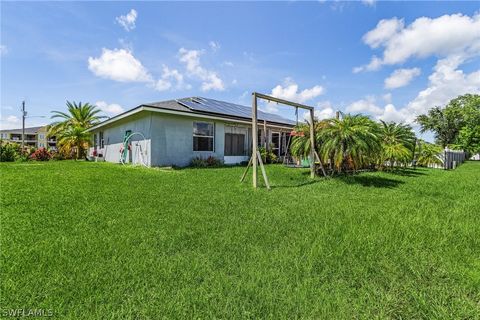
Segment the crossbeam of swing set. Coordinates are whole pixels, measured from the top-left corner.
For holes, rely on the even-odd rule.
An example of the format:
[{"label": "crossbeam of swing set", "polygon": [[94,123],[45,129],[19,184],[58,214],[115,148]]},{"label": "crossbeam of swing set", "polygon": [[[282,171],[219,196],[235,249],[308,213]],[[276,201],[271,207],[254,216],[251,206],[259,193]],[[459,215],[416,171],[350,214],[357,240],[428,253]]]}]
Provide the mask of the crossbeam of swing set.
[{"label": "crossbeam of swing set", "polygon": [[310,130],[310,141],[311,147],[310,166],[311,178],[315,178],[315,159],[319,160],[320,167],[325,176],[325,172],[323,166],[315,149],[315,139],[314,116],[314,109],[313,107],[290,101],[278,98],[255,92],[252,92],[252,155],[245,171],[241,179],[242,182],[245,178],[249,168],[252,164],[253,174],[252,172],[253,182],[253,187],[258,188],[257,165],[260,165],[265,184],[268,190],[270,187],[266,173],[258,147],[258,127],[257,118],[258,110],[257,103],[259,98],[271,102],[275,102],[289,106],[296,107],[298,113],[298,107],[309,111],[310,115],[310,120],[309,124]]}]

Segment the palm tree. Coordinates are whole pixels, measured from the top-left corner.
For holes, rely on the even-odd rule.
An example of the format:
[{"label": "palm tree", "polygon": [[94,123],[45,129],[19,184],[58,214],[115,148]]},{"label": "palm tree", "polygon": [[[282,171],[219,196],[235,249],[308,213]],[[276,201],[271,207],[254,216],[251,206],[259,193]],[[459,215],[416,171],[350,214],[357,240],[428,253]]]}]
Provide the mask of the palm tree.
[{"label": "palm tree", "polygon": [[65,129],[59,136],[58,140],[57,140],[60,147],[60,151],[66,154],[71,154],[75,152],[76,159],[80,158],[84,150],[88,149],[88,145],[90,138],[90,133],[86,132],[85,128],[78,126],[70,126]]},{"label": "palm tree", "polygon": [[[78,103],[66,101],[67,112],[53,111],[52,119],[60,119],[52,123],[49,127],[49,136],[56,136],[61,150],[66,151],[75,148],[76,150],[76,158],[78,159],[82,153],[88,146],[88,139],[84,139],[83,135],[87,129],[99,122],[106,117],[98,114],[102,111],[95,106],[88,103],[83,104],[80,102]],[[62,149],[62,141],[66,144]],[[77,144],[72,145],[73,141]]]},{"label": "palm tree", "polygon": [[308,157],[310,153],[311,144],[310,143],[310,134],[309,125],[305,124],[301,124],[296,126],[294,130],[297,135],[292,137],[292,141],[290,147],[292,155],[299,158],[302,157]]},{"label": "palm tree", "polygon": [[419,149],[417,157],[417,164],[422,166],[426,166],[434,164],[442,164],[442,159],[441,161],[440,155],[442,151],[441,147],[437,145],[428,143],[423,141],[419,141]]},{"label": "palm tree", "polygon": [[380,121],[380,126],[381,145],[382,149],[379,158],[379,166],[383,168],[385,162],[389,162],[392,169],[395,163],[406,163],[412,160],[414,144],[415,144],[415,135],[410,126],[393,122]]},{"label": "palm tree", "polygon": [[358,115],[342,114],[342,119],[333,119],[327,120],[328,124],[318,132],[317,138],[320,143],[319,149],[321,158],[324,162],[329,161],[334,170],[338,172],[346,171],[350,169],[355,170],[370,163],[375,154],[380,150],[380,142],[378,125],[367,117],[362,115]]}]

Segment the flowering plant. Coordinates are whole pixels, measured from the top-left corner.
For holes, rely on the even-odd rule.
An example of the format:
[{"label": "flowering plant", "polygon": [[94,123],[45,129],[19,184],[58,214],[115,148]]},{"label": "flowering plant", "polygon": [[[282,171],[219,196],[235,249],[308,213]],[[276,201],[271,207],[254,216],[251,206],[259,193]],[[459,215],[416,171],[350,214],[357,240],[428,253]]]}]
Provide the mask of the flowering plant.
[{"label": "flowering plant", "polygon": [[41,161],[49,161],[52,155],[50,153],[46,148],[42,147],[43,148],[39,148],[30,155],[30,159],[32,160]]}]

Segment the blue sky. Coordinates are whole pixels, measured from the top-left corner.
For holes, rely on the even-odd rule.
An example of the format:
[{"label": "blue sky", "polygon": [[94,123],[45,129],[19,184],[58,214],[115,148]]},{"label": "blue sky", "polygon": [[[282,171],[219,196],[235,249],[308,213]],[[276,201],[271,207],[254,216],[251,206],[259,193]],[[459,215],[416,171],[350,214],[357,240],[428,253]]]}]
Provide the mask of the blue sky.
[{"label": "blue sky", "polygon": [[[21,100],[26,99],[29,116],[49,116],[51,110],[63,110],[66,100],[95,103],[110,116],[144,103],[188,96],[202,96],[244,104],[250,104],[250,92],[257,91],[316,106],[318,117],[329,117],[335,110],[366,113],[377,119],[411,122],[414,116],[465,92],[480,92],[480,19],[478,2],[325,2],[91,2],[71,3],[49,2],[37,3],[1,2],[1,128],[19,127]],[[289,109],[265,104],[264,109],[290,117],[294,115]],[[49,118],[27,118],[27,126],[47,123]]]}]

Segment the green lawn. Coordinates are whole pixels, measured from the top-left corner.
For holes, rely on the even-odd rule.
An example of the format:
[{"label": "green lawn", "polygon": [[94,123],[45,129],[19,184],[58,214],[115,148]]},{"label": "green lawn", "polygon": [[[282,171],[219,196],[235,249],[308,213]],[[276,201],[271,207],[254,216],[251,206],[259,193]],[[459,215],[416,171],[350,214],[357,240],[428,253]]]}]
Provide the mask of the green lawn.
[{"label": "green lawn", "polygon": [[127,167],[112,164],[63,161],[44,163],[0,164],[1,182],[1,310],[21,308],[51,309],[57,317],[77,319],[104,318],[225,318],[316,318],[333,319],[370,318],[480,319],[480,163],[468,162],[454,171],[420,169],[396,173],[365,173],[345,178],[309,180],[307,171],[267,165],[273,189],[252,190],[250,182],[239,184],[242,168],[165,170]]}]

